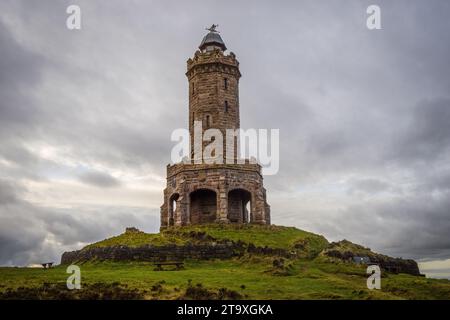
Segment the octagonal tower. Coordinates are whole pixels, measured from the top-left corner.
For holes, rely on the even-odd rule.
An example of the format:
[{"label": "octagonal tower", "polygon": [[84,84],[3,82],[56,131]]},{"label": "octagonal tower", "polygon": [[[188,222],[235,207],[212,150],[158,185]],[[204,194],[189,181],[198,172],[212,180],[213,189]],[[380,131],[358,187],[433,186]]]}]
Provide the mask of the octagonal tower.
[{"label": "octagonal tower", "polygon": [[[194,122],[201,123],[202,133],[211,128],[220,130],[223,136],[223,158],[228,144],[228,148],[234,149],[235,160],[237,160],[237,137],[228,142],[226,138],[226,129],[238,129],[240,125],[239,114],[239,80],[241,76],[239,69],[239,63],[233,53],[225,54],[226,47],[214,24],[201,43],[193,58],[188,59],[186,75],[189,83],[189,127],[191,143],[191,163],[180,163],[167,166],[167,186],[164,190],[164,203],[161,207],[161,229],[170,226],[209,223],[247,223],[270,224],[270,207],[267,203],[260,165],[247,161],[235,161],[231,164],[223,159],[223,163],[208,164],[195,156],[194,147]],[[211,142],[202,143],[203,148]]]}]

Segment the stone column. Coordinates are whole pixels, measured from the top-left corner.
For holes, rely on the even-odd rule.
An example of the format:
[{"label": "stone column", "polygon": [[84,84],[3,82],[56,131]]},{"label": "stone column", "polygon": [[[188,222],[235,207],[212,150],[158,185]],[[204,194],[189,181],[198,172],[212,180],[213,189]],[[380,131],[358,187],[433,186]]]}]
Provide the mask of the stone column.
[{"label": "stone column", "polygon": [[163,229],[167,227],[168,226],[167,211],[168,209],[166,205],[167,204],[163,204],[160,208],[160,229]]},{"label": "stone column", "polygon": [[162,229],[167,228],[168,224],[168,204],[166,188],[163,193],[164,193],[164,202],[162,206],[160,208],[160,229]]},{"label": "stone column", "polygon": [[265,210],[266,224],[270,224],[269,225],[271,224],[270,215],[270,205],[267,204],[267,201],[265,204]]},{"label": "stone column", "polygon": [[254,218],[253,223],[260,224],[266,224],[265,213],[265,202],[263,197],[260,191],[259,190],[254,193],[256,194],[252,194],[252,205],[252,209],[254,213],[253,216]]},{"label": "stone column", "polygon": [[228,197],[227,193],[226,180],[225,176],[220,176],[219,179],[218,193],[217,208],[217,222],[225,223],[229,223],[228,214]]},{"label": "stone column", "polygon": [[189,217],[188,212],[189,214],[189,202],[188,195],[185,193],[180,193],[180,197],[177,201],[176,216],[176,225],[181,226],[187,225],[190,224]]}]

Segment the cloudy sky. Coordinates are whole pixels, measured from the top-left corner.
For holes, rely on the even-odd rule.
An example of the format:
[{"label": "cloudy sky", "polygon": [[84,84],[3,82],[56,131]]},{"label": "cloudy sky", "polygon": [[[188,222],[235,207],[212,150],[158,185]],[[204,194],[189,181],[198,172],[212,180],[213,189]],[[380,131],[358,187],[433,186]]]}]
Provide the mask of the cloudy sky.
[{"label": "cloudy sky", "polygon": [[[243,76],[240,83],[241,123],[243,128],[280,128],[280,169],[278,174],[264,178],[274,224],[294,226],[322,234],[330,240],[348,239],[389,255],[418,259],[427,273],[450,277],[450,19],[450,3],[446,1],[154,1],[91,0],[87,1],[33,1],[1,0],[0,5],[0,265],[16,265],[59,260],[61,253],[122,232],[126,226],[135,226],[147,232],[156,232],[159,227],[159,208],[165,183],[165,167],[170,161],[171,131],[187,126],[187,99],[186,60],[193,55],[205,33],[205,26],[217,23],[227,47],[238,56]],[[381,7],[382,30],[367,30],[365,9],[373,2]],[[68,30],[66,9],[69,4],[79,4],[82,15],[82,30]]]}]

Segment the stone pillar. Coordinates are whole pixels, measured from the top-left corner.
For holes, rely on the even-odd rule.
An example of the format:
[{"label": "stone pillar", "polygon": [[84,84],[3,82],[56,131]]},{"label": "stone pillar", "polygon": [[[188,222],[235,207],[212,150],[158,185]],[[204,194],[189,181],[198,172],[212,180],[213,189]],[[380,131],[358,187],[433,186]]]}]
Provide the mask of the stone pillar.
[{"label": "stone pillar", "polygon": [[163,195],[164,201],[163,205],[160,208],[160,219],[161,225],[160,223],[160,228],[167,228],[168,226],[168,212],[169,208],[168,199],[168,191],[166,187],[163,191]]},{"label": "stone pillar", "polygon": [[265,210],[266,224],[270,224],[269,225],[271,224],[270,215],[270,205],[267,204],[267,201],[265,204]]},{"label": "stone pillar", "polygon": [[188,202],[186,198],[186,194],[184,193],[179,193],[180,195],[176,202],[176,209],[174,213],[175,225],[178,226],[182,226],[188,224],[188,214],[187,216],[188,208]]},{"label": "stone pillar", "polygon": [[254,217],[253,223],[260,224],[266,224],[265,209],[265,201],[262,195],[260,190],[258,190],[253,194],[252,195],[252,200],[254,200],[252,204],[252,209],[254,213],[253,215]]},{"label": "stone pillar", "polygon": [[164,203],[160,208],[160,229],[162,229],[167,228],[168,225],[167,212],[168,211],[167,204],[165,201]]},{"label": "stone pillar", "polygon": [[220,176],[219,179],[218,191],[217,212],[217,222],[225,223],[229,223],[228,214],[228,199],[226,183],[226,177],[224,176]]},{"label": "stone pillar", "polygon": [[181,198],[180,205],[180,213],[182,217],[182,225],[188,225],[190,224],[189,207],[189,194],[185,193],[183,193]]}]

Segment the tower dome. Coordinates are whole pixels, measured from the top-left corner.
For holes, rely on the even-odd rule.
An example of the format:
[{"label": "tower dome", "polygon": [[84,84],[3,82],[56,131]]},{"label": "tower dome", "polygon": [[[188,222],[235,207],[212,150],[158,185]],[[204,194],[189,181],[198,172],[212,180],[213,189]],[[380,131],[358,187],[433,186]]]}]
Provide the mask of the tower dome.
[{"label": "tower dome", "polygon": [[199,47],[200,51],[210,51],[216,48],[220,48],[223,52],[227,49],[219,33],[216,29],[218,25],[213,24],[209,29],[208,27],[209,33],[205,35]]}]

